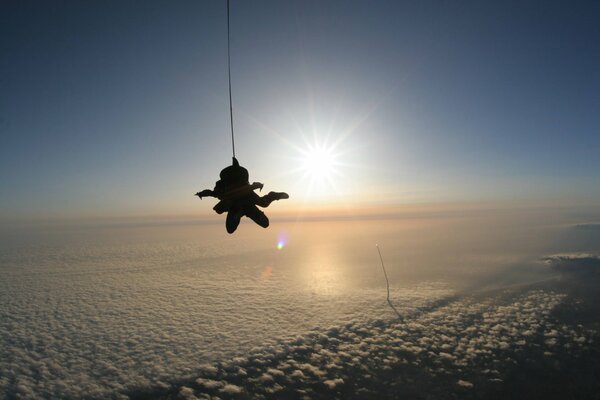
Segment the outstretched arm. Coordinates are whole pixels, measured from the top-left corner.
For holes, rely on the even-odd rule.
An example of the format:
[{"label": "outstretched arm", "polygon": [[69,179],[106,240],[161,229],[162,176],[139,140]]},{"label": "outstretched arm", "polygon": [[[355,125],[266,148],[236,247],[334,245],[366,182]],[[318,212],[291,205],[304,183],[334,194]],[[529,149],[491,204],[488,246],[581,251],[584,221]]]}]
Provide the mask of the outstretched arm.
[{"label": "outstretched arm", "polygon": [[215,193],[211,190],[210,189],[206,189],[199,192],[198,192],[194,195],[197,196],[201,199],[204,197],[210,196],[215,197]]}]

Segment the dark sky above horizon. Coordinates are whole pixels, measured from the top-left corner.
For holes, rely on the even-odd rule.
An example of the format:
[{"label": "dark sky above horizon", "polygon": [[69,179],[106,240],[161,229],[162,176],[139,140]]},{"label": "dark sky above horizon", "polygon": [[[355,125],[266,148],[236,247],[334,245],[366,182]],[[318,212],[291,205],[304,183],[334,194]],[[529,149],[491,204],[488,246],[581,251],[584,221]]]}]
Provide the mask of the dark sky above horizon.
[{"label": "dark sky above horizon", "polygon": [[[231,0],[231,50],[237,159],[250,170],[252,180],[265,182],[265,190],[287,190],[293,197],[281,208],[316,207],[325,203],[398,205],[412,202],[555,199],[598,204],[600,196],[600,2],[527,2],[278,1],[247,2]],[[212,185],[231,156],[227,88],[226,2],[216,1],[156,1],[11,1],[0,4],[0,187],[0,218],[210,213],[211,200],[200,203],[191,194]],[[319,173],[309,166],[316,148],[326,160]]]}]

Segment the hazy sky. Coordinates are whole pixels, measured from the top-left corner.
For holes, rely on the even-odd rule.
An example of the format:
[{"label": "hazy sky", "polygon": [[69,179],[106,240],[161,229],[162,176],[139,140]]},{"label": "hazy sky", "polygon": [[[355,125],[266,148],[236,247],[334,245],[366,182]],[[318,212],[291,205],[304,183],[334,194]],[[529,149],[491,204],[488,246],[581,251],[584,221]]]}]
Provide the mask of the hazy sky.
[{"label": "hazy sky", "polygon": [[[281,210],[318,206],[331,202],[347,205],[399,205],[417,202],[534,200],[552,199],[600,204],[600,2],[501,1],[497,2],[465,1],[231,1],[231,56],[237,157],[254,179],[265,183],[265,190],[288,191],[292,199],[272,206]],[[57,217],[209,213],[214,201],[192,198],[195,191],[213,186],[219,171],[231,161],[227,84],[226,1],[38,1],[1,2],[0,13],[0,218]],[[333,160],[326,176],[312,176],[303,157],[313,148],[325,148]]]}]

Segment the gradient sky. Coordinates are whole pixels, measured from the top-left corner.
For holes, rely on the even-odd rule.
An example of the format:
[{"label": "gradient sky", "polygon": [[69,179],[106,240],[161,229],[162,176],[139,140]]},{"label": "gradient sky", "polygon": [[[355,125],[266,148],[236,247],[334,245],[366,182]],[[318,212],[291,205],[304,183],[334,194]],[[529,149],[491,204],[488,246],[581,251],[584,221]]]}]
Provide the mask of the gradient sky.
[{"label": "gradient sky", "polygon": [[[237,157],[250,171],[250,179],[265,182],[265,190],[287,191],[292,198],[275,206],[282,210],[331,204],[377,206],[418,203],[522,200],[600,203],[600,2],[501,1],[497,2],[385,1],[231,1],[232,75]],[[38,1],[9,1],[0,6],[0,219],[49,217],[208,214],[215,201],[191,197],[198,190],[212,187],[221,169],[231,162],[227,84],[226,1]],[[328,146],[336,155],[333,180],[315,183],[300,170],[302,153],[314,146]]]}]

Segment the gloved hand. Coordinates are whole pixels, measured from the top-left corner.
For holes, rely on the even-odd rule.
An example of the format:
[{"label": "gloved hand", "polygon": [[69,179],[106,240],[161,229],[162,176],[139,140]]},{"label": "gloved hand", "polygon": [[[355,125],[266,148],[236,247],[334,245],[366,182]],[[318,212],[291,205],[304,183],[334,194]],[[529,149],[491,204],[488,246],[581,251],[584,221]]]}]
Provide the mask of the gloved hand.
[{"label": "gloved hand", "polygon": [[196,193],[195,196],[198,196],[201,200],[202,198],[203,197],[210,196],[212,195],[212,191],[208,189],[206,189],[204,190]]}]

